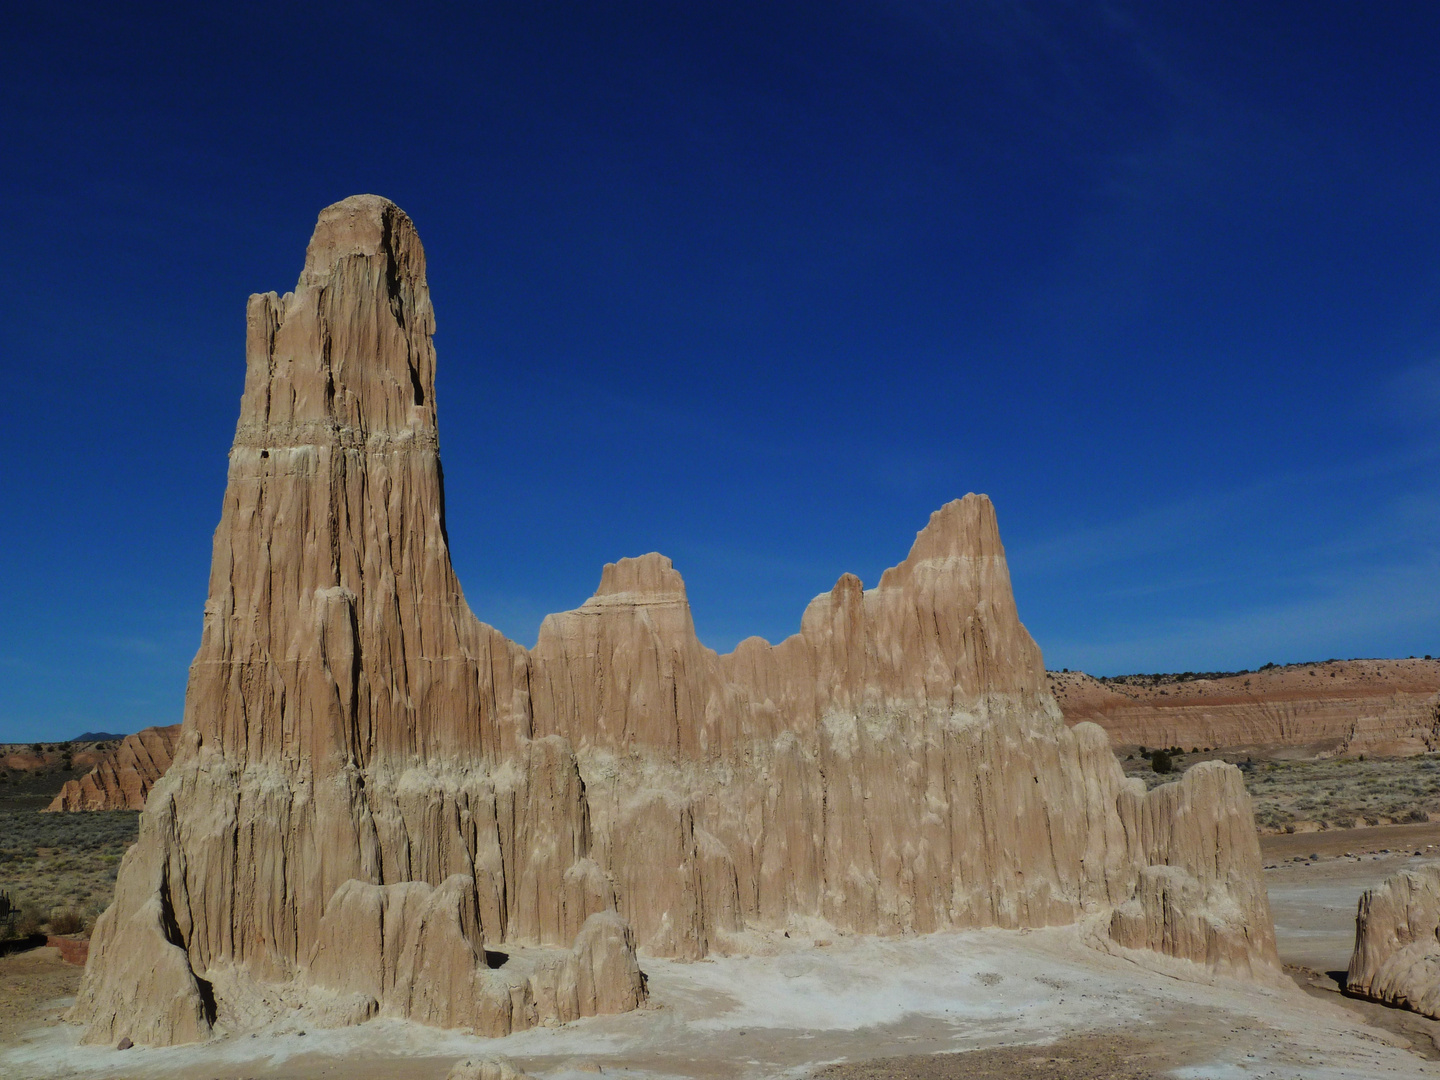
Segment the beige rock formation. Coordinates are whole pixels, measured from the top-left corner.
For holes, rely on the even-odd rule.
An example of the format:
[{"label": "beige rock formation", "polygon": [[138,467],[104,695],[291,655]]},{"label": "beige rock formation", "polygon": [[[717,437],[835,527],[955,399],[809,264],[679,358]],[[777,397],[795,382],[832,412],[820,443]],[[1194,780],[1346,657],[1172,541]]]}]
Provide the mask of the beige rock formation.
[{"label": "beige rock formation", "polygon": [[247,378],[176,764],[150,794],[137,846],[127,855],[72,1014],[93,1041],[177,1042],[261,1022],[283,1006],[338,1024],[384,1013],[489,1033],[635,1007],[645,995],[635,947],[681,958],[749,947],[755,936],[825,919],[836,932],[893,933],[977,926],[1026,927],[1086,920],[1124,946],[1160,950],[1219,972],[1273,974],[1276,955],[1248,798],[1230,766],[1207,766],[1154,793],[1124,778],[1098,726],[1066,728],[1048,690],[1040,652],[1017,618],[992,504],[973,494],[937,510],[905,559],[868,591],[850,574],[806,608],[799,633],[775,646],[754,638],[722,657],[697,641],[681,576],[656,553],[606,566],[596,595],[577,610],[549,617],[529,652],[470,615],[448,559],[435,423],[433,328],[421,247],[408,218],[388,201],[362,195],[323,211],[296,292],[250,299]]},{"label": "beige rock formation", "polygon": [[446,1075],[446,1080],[529,1080],[529,1075],[516,1067],[509,1059],[502,1057],[466,1059],[457,1062]]},{"label": "beige rock formation", "polygon": [[1101,681],[1080,672],[1049,672],[1050,685],[1068,723],[1096,722],[1120,745],[1203,747],[1245,749],[1298,756],[1328,755],[1410,755],[1440,750],[1440,659],[1398,659],[1394,660],[1341,660],[1286,666],[1216,678],[1185,679],[1129,677],[1124,681]]},{"label": "beige rock formation", "polygon": [[125,737],[116,748],[106,753],[90,772],[78,779],[68,781],[47,809],[48,811],[141,810],[150,789],[170,766],[182,726],[177,724],[165,727],[151,727]]},{"label": "beige rock formation", "polygon": [[1355,947],[1347,974],[1347,992],[1440,1018],[1440,862],[1402,870],[1362,895],[1357,910]]}]

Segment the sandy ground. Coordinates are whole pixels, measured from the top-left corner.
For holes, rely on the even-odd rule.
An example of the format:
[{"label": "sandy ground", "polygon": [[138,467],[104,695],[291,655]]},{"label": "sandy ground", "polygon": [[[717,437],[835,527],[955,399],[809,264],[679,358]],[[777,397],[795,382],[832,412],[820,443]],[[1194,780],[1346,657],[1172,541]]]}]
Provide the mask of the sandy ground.
[{"label": "sandy ground", "polygon": [[1361,893],[1403,867],[1421,864],[1440,856],[1440,826],[1431,824],[1382,827],[1305,835],[1262,837],[1262,849],[1267,861],[1266,878],[1281,959],[1294,980],[1315,997],[1337,1003],[1368,1024],[1391,1032],[1409,1041],[1412,1051],[1437,1063],[1436,1072],[1440,1074],[1440,1022],[1399,1009],[1343,997],[1344,975],[1354,943],[1356,906]]},{"label": "sandy ground", "polygon": [[[78,986],[79,969],[63,963],[53,948],[0,958],[0,1076],[112,1078],[318,1078],[440,1080],[458,1058],[502,1054],[544,1080],[593,1080],[596,1073],[625,1073],[636,1080],[824,1077],[828,1080],[965,1080],[1066,1077],[1081,1080],[1138,1080],[1142,1078],[1415,1077],[1440,1075],[1435,1021],[1344,998],[1326,974],[1348,962],[1357,895],[1413,857],[1412,853],[1285,862],[1267,841],[1267,872],[1282,956],[1298,985],[1266,987],[1236,982],[1193,983],[1085,946],[1077,927],[1017,932],[991,930],[878,940],[838,936],[828,948],[776,941],[774,955],[683,963],[646,958],[653,1003],[644,1011],[490,1040],[385,1019],[351,1029],[303,1031],[283,1023],[264,1033],[189,1047],[119,1050],[78,1046],[78,1030],[58,1020]],[[1358,853],[1372,838],[1328,834]]]}]

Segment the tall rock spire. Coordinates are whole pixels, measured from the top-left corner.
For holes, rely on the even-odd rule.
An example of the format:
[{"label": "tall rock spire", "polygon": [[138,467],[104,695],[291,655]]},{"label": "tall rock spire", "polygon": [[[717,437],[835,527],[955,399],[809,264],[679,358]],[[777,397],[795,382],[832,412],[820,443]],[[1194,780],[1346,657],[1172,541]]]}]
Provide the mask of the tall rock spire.
[{"label": "tall rock spire", "polygon": [[260,1023],[281,1006],[335,1024],[386,1014],[489,1033],[634,1007],[645,997],[635,944],[664,955],[701,957],[819,917],[844,930],[878,933],[1085,922],[1107,947],[1162,951],[1213,970],[1279,979],[1251,809],[1238,770],[1210,765],[1152,793],[1124,777],[1099,727],[1066,728],[1044,684],[1040,651],[1018,619],[993,505],[973,494],[937,510],[905,558],[870,589],[848,573],[805,609],[798,633],[775,645],[751,638],[723,657],[698,641],[681,575],[657,553],[607,565],[595,596],[576,610],[548,617],[531,653],[478,621],[467,608],[449,559],[436,425],[434,331],[422,249],[410,219],[387,199],[357,195],[322,211],[295,292],[249,300],[246,380],[176,761],[149,792],[138,841],[122,862],[114,903],[99,920],[73,1017],[95,1042],[177,1043]]},{"label": "tall rock spire", "polygon": [[248,760],[303,762],[320,771],[367,763],[374,754],[478,754],[484,736],[496,739],[494,702],[481,702],[473,668],[493,644],[501,650],[503,671],[523,662],[522,651],[479,627],[465,605],[448,554],[436,427],[434,326],[421,243],[406,214],[386,199],[363,194],[322,211],[295,292],[251,296],[247,313],[247,372],[213,563],[202,646],[192,670],[186,716],[193,732]]},{"label": "tall rock spire", "polygon": [[[247,311],[246,381],[214,548],[201,645],[190,671],[181,748],[144,817],[140,839],[122,867],[115,904],[96,927],[95,960],[74,1010],[94,1038],[170,1043],[201,1037],[259,982],[312,984],[345,1001],[340,1019],[386,1012],[499,1033],[539,1022],[634,1006],[644,995],[629,930],[614,914],[614,893],[588,857],[589,823],[575,756],[560,742],[530,742],[526,651],[474,619],[464,601],[449,560],[435,418],[433,322],[422,247],[409,218],[390,201],[366,194],[322,211],[295,292],[251,296]],[[505,940],[540,945],[538,960],[490,973],[483,944]],[[604,986],[576,972],[597,965],[609,973]]]}]

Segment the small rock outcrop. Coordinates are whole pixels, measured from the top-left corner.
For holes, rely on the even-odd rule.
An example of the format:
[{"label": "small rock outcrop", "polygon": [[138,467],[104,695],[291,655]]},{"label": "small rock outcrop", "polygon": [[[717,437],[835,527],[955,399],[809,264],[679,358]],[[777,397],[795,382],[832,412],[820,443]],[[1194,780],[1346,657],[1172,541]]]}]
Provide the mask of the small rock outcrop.
[{"label": "small rock outcrop", "polygon": [[517,1068],[509,1059],[502,1057],[465,1059],[455,1063],[446,1075],[446,1080],[530,1080],[530,1075]]},{"label": "small rock outcrop", "polygon": [[171,765],[182,725],[177,725],[147,728],[123,738],[118,747],[107,752],[89,773],[78,779],[68,781],[46,810],[53,811],[142,810],[150,790]]},{"label": "small rock outcrop", "polygon": [[1401,870],[1362,895],[1358,905],[1356,923],[1356,942],[1347,973],[1346,992],[1440,1019],[1440,862]]},{"label": "small rock outcrop", "polygon": [[423,253],[409,218],[387,200],[360,195],[322,211],[296,291],[250,298],[246,377],[198,650],[174,765],[149,794],[138,841],[122,862],[114,905],[100,918],[73,1018],[91,1042],[177,1043],[263,1023],[283,1008],[332,1024],[389,1015],[492,1034],[636,1007],[646,996],[636,948],[679,958],[747,948],[754,937],[823,918],[839,931],[883,934],[981,926],[1020,927],[1085,922],[1119,949],[1162,951],[1203,971],[1272,977],[1277,960],[1249,801],[1233,766],[1205,766],[1154,792],[1124,777],[1098,726],[1066,727],[1046,685],[1041,653],[1018,619],[992,503],[972,494],[936,510],[905,558],[868,590],[850,574],[807,606],[798,633],[775,645],[753,637],[723,657],[697,641],[683,580],[667,558],[654,553],[606,565],[596,594],[578,609],[546,618],[533,651],[508,640],[470,614],[449,560],[435,418],[433,328]]}]

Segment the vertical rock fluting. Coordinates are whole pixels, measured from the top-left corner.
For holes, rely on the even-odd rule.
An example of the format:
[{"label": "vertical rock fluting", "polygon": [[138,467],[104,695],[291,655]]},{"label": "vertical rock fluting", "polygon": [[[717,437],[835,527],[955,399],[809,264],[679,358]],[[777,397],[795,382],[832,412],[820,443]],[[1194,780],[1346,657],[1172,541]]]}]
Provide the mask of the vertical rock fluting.
[{"label": "vertical rock fluting", "polygon": [[1434,1018],[1440,1018],[1440,863],[1431,863],[1399,871],[1362,896],[1357,907],[1356,942],[1347,973],[1346,992],[1412,1010]]},{"label": "vertical rock fluting", "polygon": [[[177,761],[150,796],[140,840],[122,864],[116,902],[97,924],[91,961],[74,1012],[92,1039],[164,1043],[199,1038],[215,1022],[259,1019],[274,1002],[318,1001],[342,1020],[386,1012],[499,1033],[536,1022],[637,1004],[643,991],[629,934],[579,934],[588,916],[613,907],[613,895],[588,861],[589,823],[575,757],[560,740],[529,740],[526,653],[470,614],[448,559],[435,418],[433,324],[422,248],[408,217],[386,200],[363,195],[329,207],[320,216],[295,292],[252,296],[248,309],[246,380],[214,551],[201,647],[192,667]],[[570,965],[609,971],[619,982],[584,1001],[570,994],[555,1017],[542,1010],[557,997],[545,955],[491,971],[484,960],[486,941],[569,948],[579,935],[587,954]],[[322,946],[343,938],[352,962],[336,964]],[[311,988],[284,998],[259,989],[276,985]],[[363,956],[378,958],[382,973],[357,966]]]},{"label": "vertical rock fluting", "polygon": [[1237,975],[1274,967],[1276,950],[1251,809],[1238,769],[1217,764],[1149,793],[1124,776],[1095,724],[1067,730],[1047,690],[1041,653],[1019,622],[992,504],[970,495],[936,511],[907,556],[868,591],[850,574],[808,606],[798,634],[774,646],[754,637],[722,657],[697,642],[682,582],[666,558],[653,554],[607,566],[595,597],[576,611],[547,617],[531,655],[534,730],[562,735],[576,747],[595,824],[597,859],[615,875],[621,911],[648,946],[691,958],[716,949],[743,948],[746,928],[784,928],[792,919],[819,916],[840,929],[869,933],[926,932],[959,925],[1015,927],[1067,923],[1114,909],[1108,932],[1117,944],[1167,953]]},{"label": "vertical rock fluting", "polygon": [[449,562],[435,421],[433,327],[421,247],[408,217],[384,199],[360,195],[322,211],[296,291],[252,297],[248,313],[247,377],[176,763],[149,795],[139,840],[122,863],[115,902],[100,921],[73,1016],[93,1041],[180,1042],[255,1025],[290,1007],[335,1024],[386,1014],[493,1033],[637,1006],[645,992],[634,949],[684,957],[746,946],[747,935],[810,920],[872,933],[1091,921],[1120,945],[1153,949],[1232,973],[1269,971],[1276,959],[1248,801],[1235,770],[1197,771],[1154,793],[1124,778],[1097,726],[1066,729],[1045,685],[1041,653],[1018,620],[992,504],[972,495],[937,510],[906,558],[868,591],[850,574],[807,607],[798,634],[774,646],[753,638],[721,657],[696,639],[683,581],[666,558],[652,554],[606,566],[597,594],[577,610],[548,617],[530,653],[471,616]]}]

